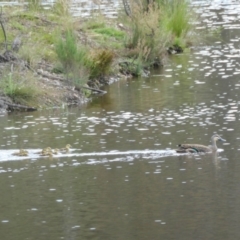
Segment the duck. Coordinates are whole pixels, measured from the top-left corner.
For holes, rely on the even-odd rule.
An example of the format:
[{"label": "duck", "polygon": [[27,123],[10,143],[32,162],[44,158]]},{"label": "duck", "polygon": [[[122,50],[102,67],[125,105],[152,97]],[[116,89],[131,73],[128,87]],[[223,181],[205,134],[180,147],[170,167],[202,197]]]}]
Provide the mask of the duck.
[{"label": "duck", "polygon": [[215,134],[211,137],[211,141],[212,145],[208,146],[203,145],[199,144],[179,144],[177,149],[176,150],[177,153],[205,153],[216,152],[218,148],[216,142],[219,141],[223,141],[221,142],[227,141],[221,137],[217,134]]},{"label": "duck", "polygon": [[65,147],[60,149],[61,153],[62,152],[68,153],[70,149],[72,146],[69,144],[68,143]]},{"label": "duck", "polygon": [[17,152],[12,153],[12,155],[19,156],[28,156],[28,151],[23,149],[21,149]]}]

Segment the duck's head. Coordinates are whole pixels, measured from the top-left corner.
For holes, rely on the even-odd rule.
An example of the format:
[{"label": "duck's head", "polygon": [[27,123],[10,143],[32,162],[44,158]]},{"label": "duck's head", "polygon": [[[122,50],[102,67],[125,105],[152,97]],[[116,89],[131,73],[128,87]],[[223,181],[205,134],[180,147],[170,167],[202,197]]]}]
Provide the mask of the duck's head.
[{"label": "duck's head", "polygon": [[220,141],[225,142],[226,140],[222,138],[217,134],[214,134],[211,139],[213,139],[211,140],[215,142]]}]

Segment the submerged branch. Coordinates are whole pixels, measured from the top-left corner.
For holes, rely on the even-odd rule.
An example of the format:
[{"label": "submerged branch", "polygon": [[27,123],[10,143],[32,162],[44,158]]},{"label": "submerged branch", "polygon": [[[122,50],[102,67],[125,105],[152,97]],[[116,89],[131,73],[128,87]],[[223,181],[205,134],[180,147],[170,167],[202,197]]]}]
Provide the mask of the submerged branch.
[{"label": "submerged branch", "polygon": [[[62,82],[67,81],[65,78],[56,76],[43,71],[44,70],[39,70],[41,69],[37,70],[37,73],[42,76],[47,78],[55,80],[62,81]],[[79,91],[79,89],[84,88],[82,89],[87,89],[93,91],[103,94],[104,94],[107,92],[99,89],[97,89],[89,87],[81,86],[79,87],[75,87],[75,89]]]}]

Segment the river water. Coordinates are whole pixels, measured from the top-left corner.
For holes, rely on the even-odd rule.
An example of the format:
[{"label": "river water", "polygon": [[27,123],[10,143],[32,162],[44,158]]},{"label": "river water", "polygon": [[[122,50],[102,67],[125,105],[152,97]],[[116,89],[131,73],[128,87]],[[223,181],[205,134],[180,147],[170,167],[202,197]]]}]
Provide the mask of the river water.
[{"label": "river water", "polygon": [[[116,18],[118,13],[119,9],[123,7],[122,0],[71,0],[70,10],[72,14],[73,15],[79,17],[89,17],[93,14],[95,13],[99,13],[99,12],[109,18]],[[7,5],[22,6],[26,5],[29,1],[34,1],[32,0],[8,0],[4,1],[0,0],[0,6],[2,7]],[[52,7],[56,1],[57,0],[42,0],[40,1],[43,6],[43,7],[47,9]],[[40,0],[34,0],[37,2]]]},{"label": "river water", "polygon": [[[119,81],[106,88],[107,94],[80,108],[46,110],[40,112],[12,114],[1,117],[0,125],[2,130],[0,164],[0,239],[10,240],[27,239],[41,240],[50,239],[122,239],[126,240],[173,239],[211,239],[223,240],[240,238],[240,161],[239,157],[240,145],[239,115],[240,59],[239,47],[240,31],[240,5],[235,1],[193,1],[197,12],[201,15],[204,26],[210,29],[216,29],[216,37],[203,41],[190,52],[170,57],[163,69],[152,72],[151,77]],[[219,150],[217,154],[189,155],[180,155],[173,152],[179,142],[194,142],[209,145],[212,133],[217,133],[227,140],[224,144],[218,144]],[[69,143],[73,146],[70,154],[59,154],[51,158],[38,156],[35,152],[44,147],[60,148]],[[28,149],[31,153],[29,157],[15,157],[10,154],[18,148]]]}]

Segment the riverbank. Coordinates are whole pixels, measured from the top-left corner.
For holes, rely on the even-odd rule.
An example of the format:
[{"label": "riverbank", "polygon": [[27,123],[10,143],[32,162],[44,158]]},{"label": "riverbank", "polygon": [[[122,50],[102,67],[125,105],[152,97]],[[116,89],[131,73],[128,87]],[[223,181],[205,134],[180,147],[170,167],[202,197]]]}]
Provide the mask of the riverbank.
[{"label": "riverbank", "polygon": [[0,58],[0,76],[2,80],[0,85],[1,93],[0,105],[3,112],[17,110],[31,111],[49,107],[66,106],[72,104],[80,105],[86,103],[93,94],[104,94],[99,88],[123,77],[146,75],[150,67],[161,66],[167,55],[179,51],[188,46],[190,42],[187,33],[172,33],[165,27],[159,24],[160,9],[155,5],[149,5],[149,11],[144,13],[142,9],[137,9],[134,16],[126,17],[125,13],[120,13],[118,19],[107,19],[100,15],[94,16],[90,19],[73,18],[69,13],[67,4],[59,5],[61,1],[56,3],[52,10],[44,10],[38,5],[26,7],[4,7],[1,17],[2,31],[0,36],[3,41]]}]

